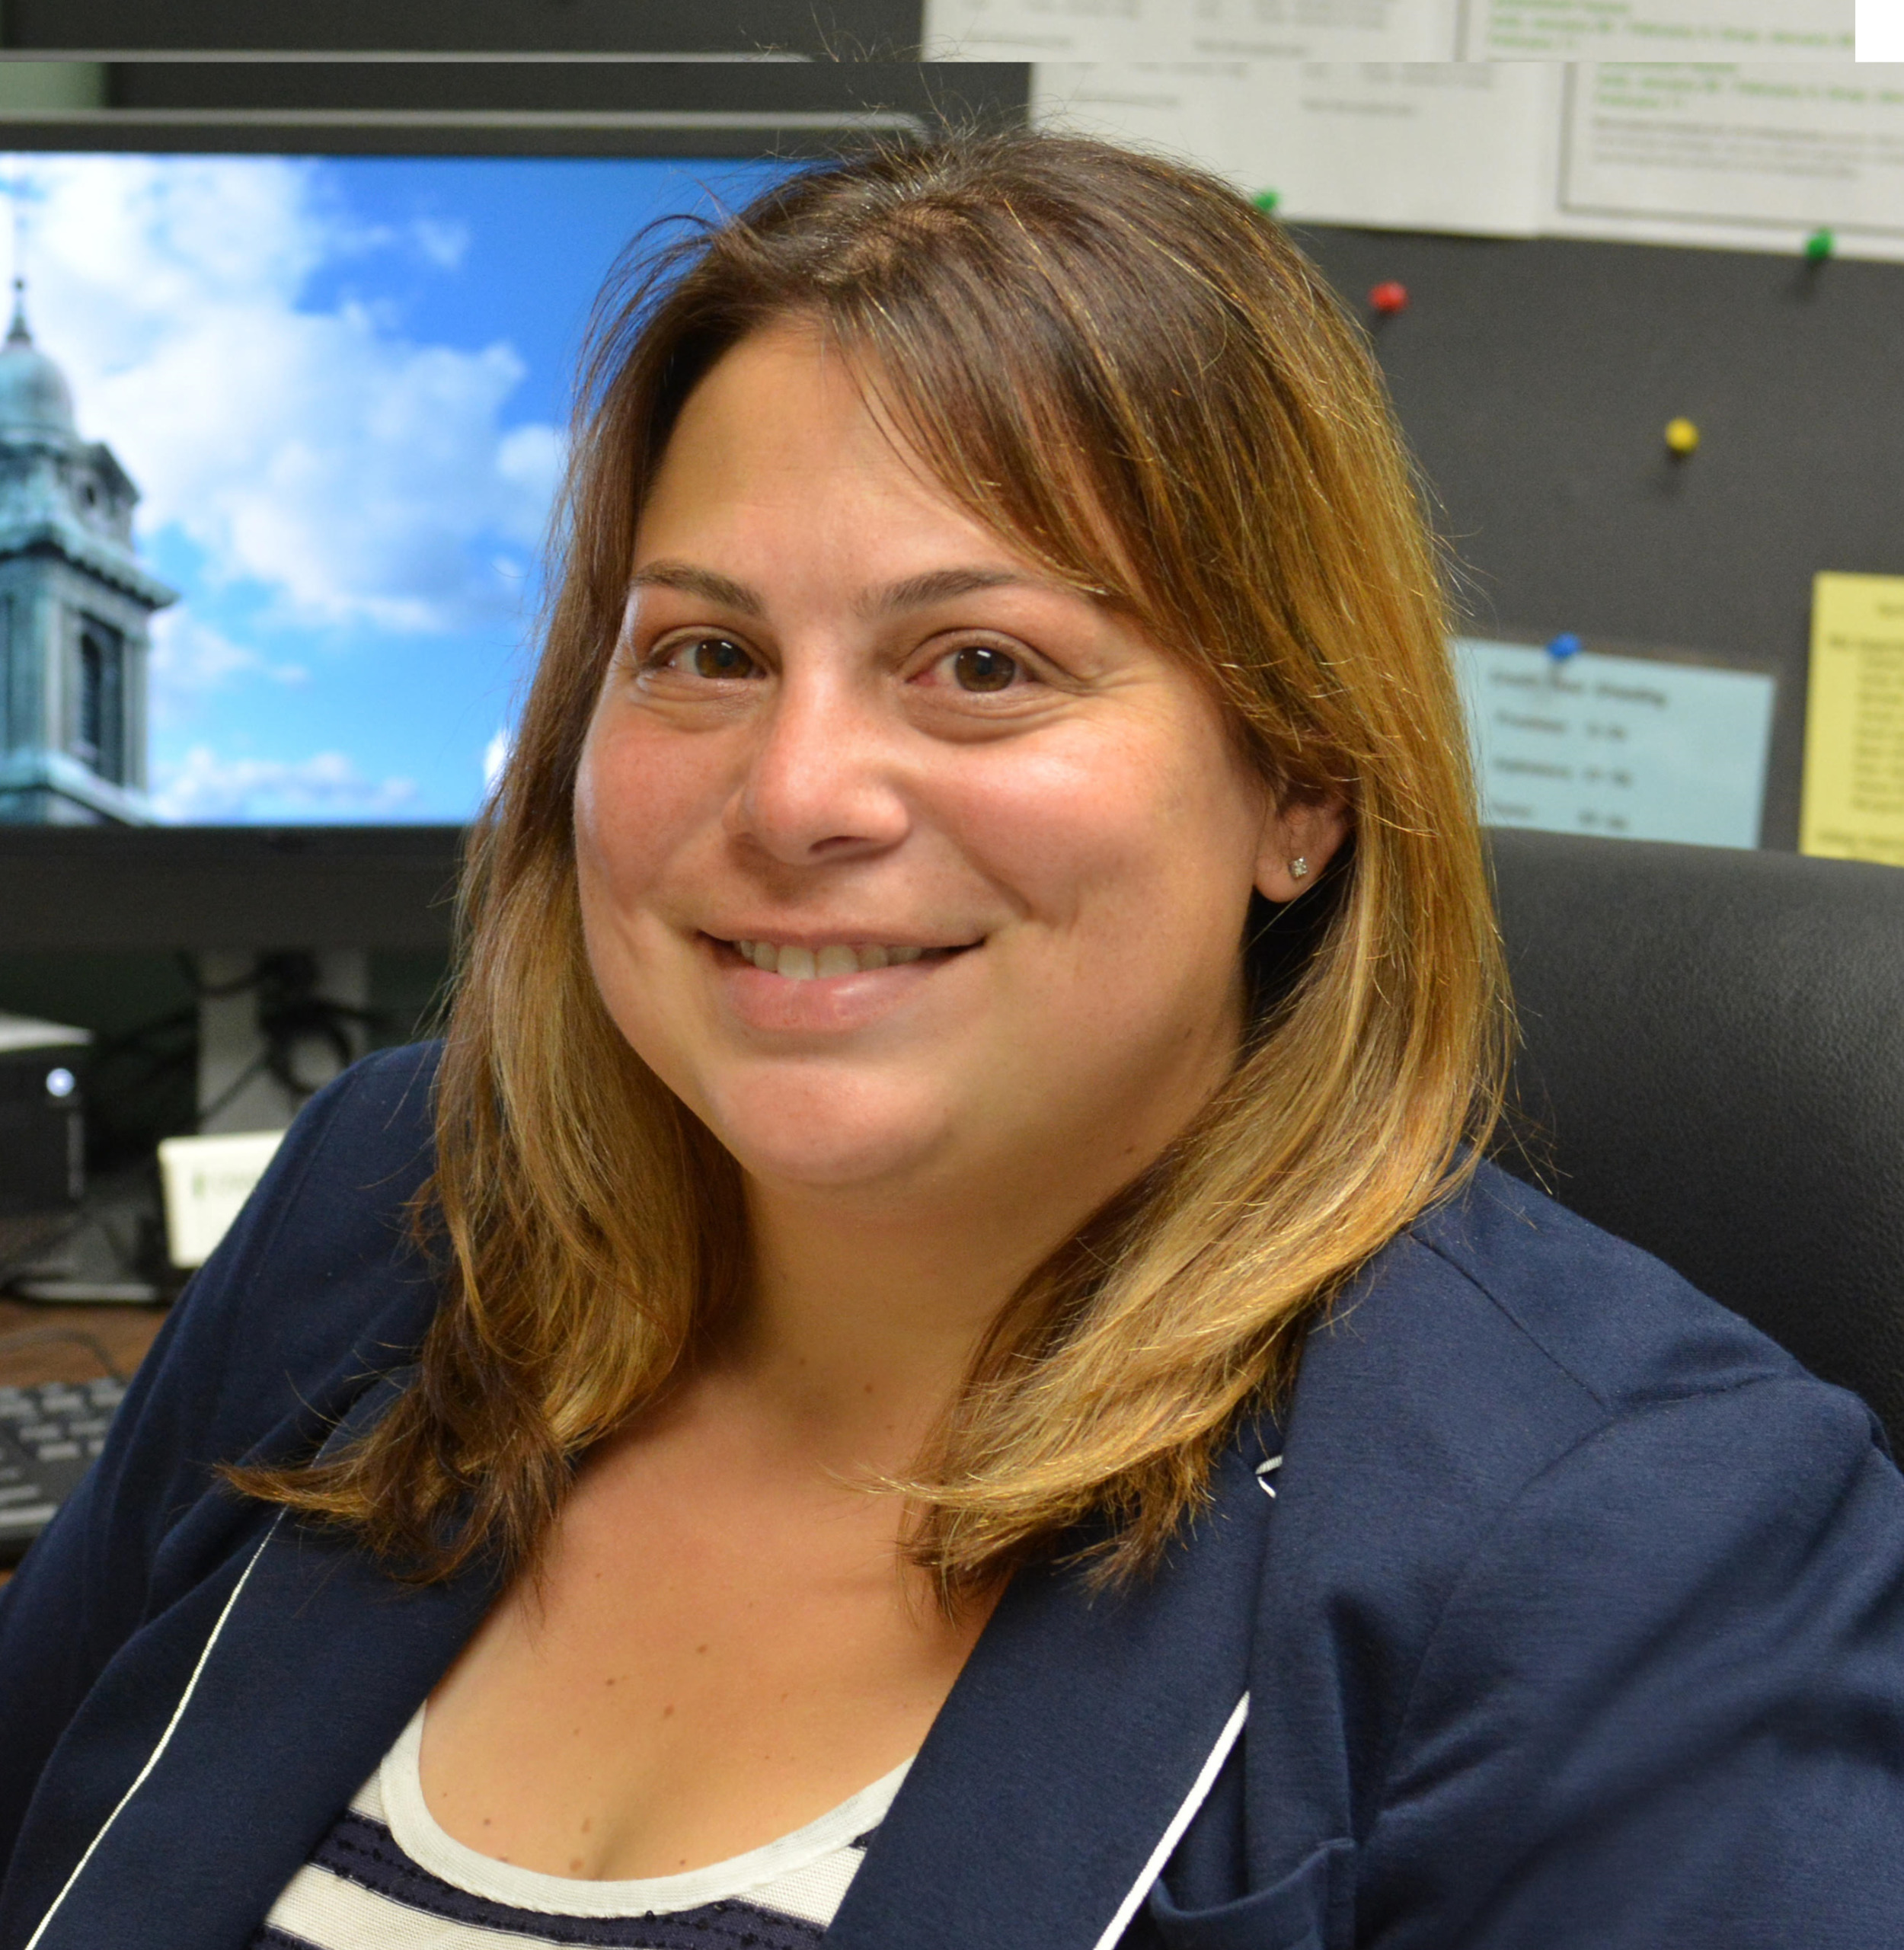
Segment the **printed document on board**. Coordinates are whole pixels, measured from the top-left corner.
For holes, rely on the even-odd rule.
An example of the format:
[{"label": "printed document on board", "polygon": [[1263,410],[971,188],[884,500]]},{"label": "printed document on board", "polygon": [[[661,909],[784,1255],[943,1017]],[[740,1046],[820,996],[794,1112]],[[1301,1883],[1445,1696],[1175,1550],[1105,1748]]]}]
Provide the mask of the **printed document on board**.
[{"label": "printed document on board", "polygon": [[1823,573],[1815,578],[1800,842],[1802,852],[1904,865],[1904,577]]},{"label": "printed document on board", "polygon": [[1586,59],[1657,62],[1850,60],[1854,46],[1852,0],[1468,0],[1463,16],[1461,56],[1468,59]]},{"label": "printed document on board", "polygon": [[1447,60],[1455,54],[1458,0],[926,0],[922,39],[928,59],[1087,62],[1330,59]]},{"label": "printed document on board", "polygon": [[1776,65],[1580,64],[1567,72],[1557,229],[1565,233],[1635,236],[1657,241],[1740,243],[1742,229],[1781,232],[1788,247],[1816,226],[1841,232],[1841,241],[1891,255],[1904,249],[1904,66],[1794,62]]},{"label": "printed document on board", "polygon": [[1755,847],[1759,836],[1776,681],[1768,673],[1586,651],[1558,661],[1541,647],[1466,638],[1453,646],[1487,824],[1737,848]]},{"label": "printed document on board", "polygon": [[1558,72],[1553,63],[1201,62],[1198,63],[1041,63],[1034,75],[1034,110],[1040,121],[1164,149],[1218,170],[1248,193],[1275,193],[1278,214],[1291,220],[1534,235],[1548,208]]}]

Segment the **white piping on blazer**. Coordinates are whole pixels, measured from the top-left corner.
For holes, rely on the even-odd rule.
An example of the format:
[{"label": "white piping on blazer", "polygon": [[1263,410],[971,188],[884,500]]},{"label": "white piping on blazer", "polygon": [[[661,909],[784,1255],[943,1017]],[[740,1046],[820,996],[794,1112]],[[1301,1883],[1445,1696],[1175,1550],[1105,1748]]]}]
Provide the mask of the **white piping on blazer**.
[{"label": "white piping on blazer", "polygon": [[1183,1801],[1093,1950],[1113,1950],[1212,1789],[1219,1773],[1242,1731],[1248,1717],[1249,1696],[1246,1691],[1238,1702]]},{"label": "white piping on blazer", "polygon": [[215,1647],[258,1561],[276,1533],[283,1515],[280,1511],[257,1546],[221,1610],[171,1717],[151,1754],[85,1850],[26,1944],[24,1950],[36,1950],[55,1916],[114,1823],[155,1768],[181,1721]]}]

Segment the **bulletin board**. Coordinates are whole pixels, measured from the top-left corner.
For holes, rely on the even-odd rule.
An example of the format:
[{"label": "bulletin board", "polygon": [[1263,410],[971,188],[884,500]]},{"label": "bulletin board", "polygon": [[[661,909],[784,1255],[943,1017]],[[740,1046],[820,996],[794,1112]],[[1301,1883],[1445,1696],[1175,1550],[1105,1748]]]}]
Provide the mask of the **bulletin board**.
[{"label": "bulletin board", "polygon": [[[1561,631],[1609,647],[1771,672],[1778,678],[1761,843],[1784,851],[1797,846],[1812,580],[1819,571],[1904,574],[1904,264],[1561,239],[1506,239],[1303,226],[1293,235],[1369,326],[1406,433],[1438,502],[1437,523],[1458,558],[1464,626],[1478,634],[1543,640]],[[1698,449],[1682,459],[1668,452],[1663,429],[1676,416],[1698,426]],[[1381,317],[1366,301],[1385,282],[1406,287],[1406,309]]]}]

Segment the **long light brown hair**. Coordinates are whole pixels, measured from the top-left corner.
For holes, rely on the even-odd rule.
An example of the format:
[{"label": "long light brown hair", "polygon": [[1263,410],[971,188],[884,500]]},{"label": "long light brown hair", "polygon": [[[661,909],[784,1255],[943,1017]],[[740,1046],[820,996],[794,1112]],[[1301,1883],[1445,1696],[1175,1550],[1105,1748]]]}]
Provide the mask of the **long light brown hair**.
[{"label": "long light brown hair", "polygon": [[584,372],[546,638],[512,757],[471,842],[462,962],[437,1088],[436,1170],[418,1213],[440,1259],[442,1293],[415,1382],[374,1431],[324,1463],[241,1472],[243,1488],[347,1527],[418,1577],[444,1576],[480,1554],[519,1565],[546,1534],[580,1453],[664,1388],[748,1277],[738,1167],[627,1046],[594,989],[580,932],[571,806],[582,742],[620,628],[639,515],[682,401],[722,354],[752,331],[795,319],[826,333],[955,501],[1066,583],[1116,605],[1204,675],[1276,794],[1340,796],[1353,835],[1318,885],[1284,910],[1257,902],[1246,943],[1252,1020],[1228,1082],[1167,1152],[1034,1272],[1002,1314],[912,1483],[909,1549],[953,1599],[1090,1522],[1112,1573],[1147,1566],[1204,1494],[1211,1458],[1239,1415],[1292,1385],[1306,1326],[1367,1258],[1461,1181],[1497,1114],[1509,1042],[1506,992],[1478,835],[1436,546],[1366,340],[1279,228],[1219,181],[1179,165],[1079,137],[1017,133],[958,137],[862,155],[792,177],[736,215],[635,264],[603,305]]}]

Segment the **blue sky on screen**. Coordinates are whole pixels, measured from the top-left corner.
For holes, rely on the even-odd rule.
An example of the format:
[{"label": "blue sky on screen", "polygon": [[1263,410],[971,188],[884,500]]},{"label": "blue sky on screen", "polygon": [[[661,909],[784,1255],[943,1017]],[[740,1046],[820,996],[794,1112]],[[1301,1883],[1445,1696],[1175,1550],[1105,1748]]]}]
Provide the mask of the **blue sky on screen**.
[{"label": "blue sky on screen", "polygon": [[775,171],[769,164],[556,159],[66,156],[10,158],[8,173],[27,213],[24,255],[35,338],[67,370],[83,434],[107,441],[142,489],[141,551],[183,599],[155,619],[152,679],[152,784],[161,817],[184,821],[456,820],[474,810],[525,671],[543,529],[560,462],[569,382],[583,323],[604,272],[631,236],[655,216],[741,200]]}]

